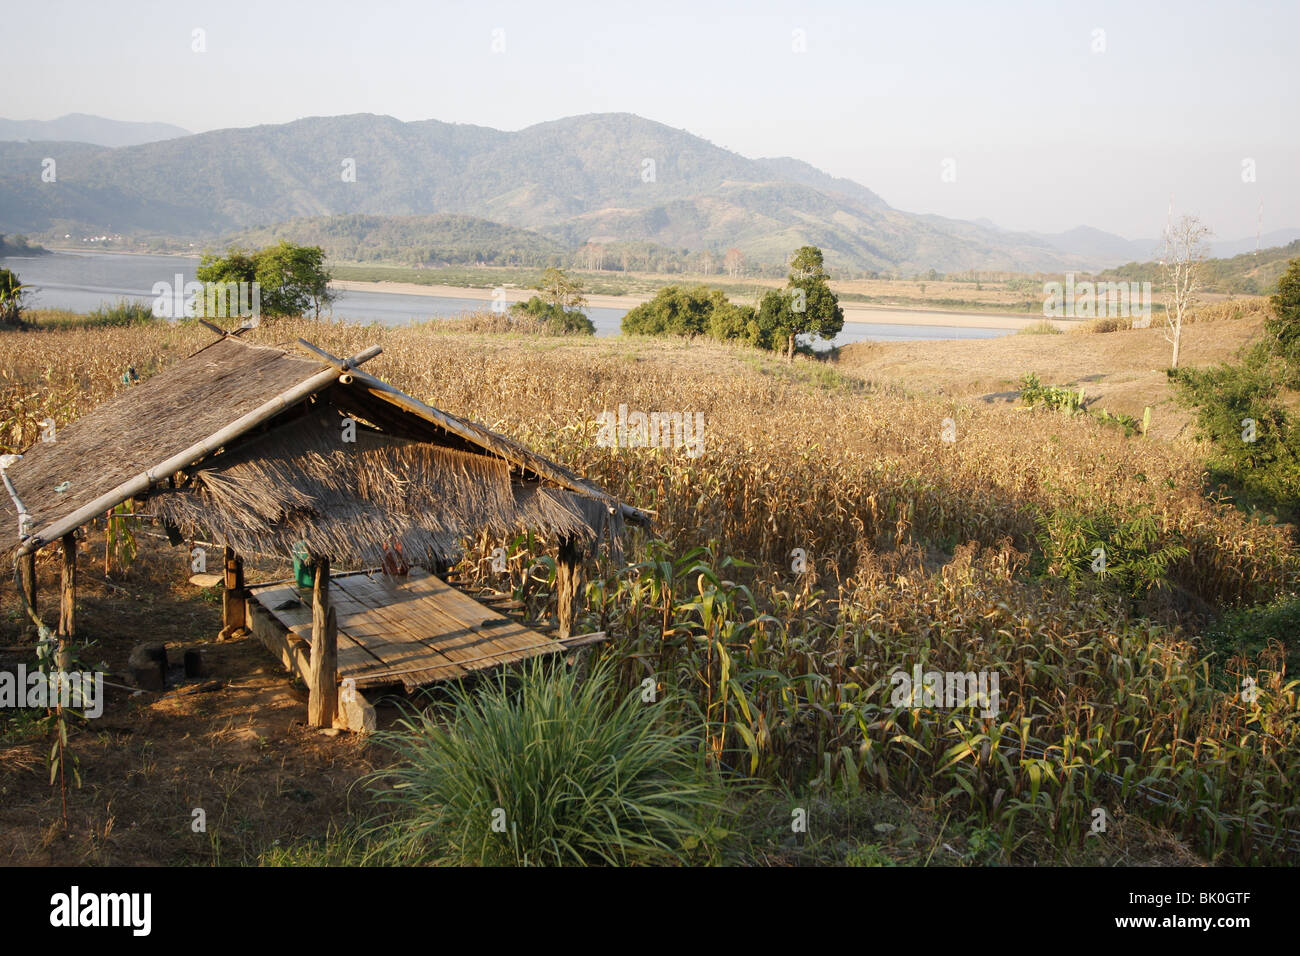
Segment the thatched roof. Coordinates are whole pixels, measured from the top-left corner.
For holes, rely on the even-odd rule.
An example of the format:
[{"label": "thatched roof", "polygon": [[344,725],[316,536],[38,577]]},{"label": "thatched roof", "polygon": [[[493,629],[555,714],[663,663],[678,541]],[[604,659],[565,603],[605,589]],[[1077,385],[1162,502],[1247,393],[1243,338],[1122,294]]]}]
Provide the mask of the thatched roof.
[{"label": "thatched roof", "polygon": [[[302,539],[314,553],[368,564],[396,541],[410,558],[452,557],[457,538],[483,528],[500,534],[523,528],[589,541],[619,533],[625,520],[646,524],[649,516],[621,503],[567,469],[482,426],[428,406],[355,368],[380,350],[374,348],[345,362],[302,342],[321,359],[305,358],[226,336],[139,385],[125,389],[87,415],[58,430],[53,442],[37,442],[5,471],[8,494],[0,498],[16,532],[20,505],[28,516],[27,531],[4,550],[31,551],[128,499],[146,498],[150,510],[191,533],[212,535],[240,551],[285,552]],[[343,416],[357,418],[356,442],[341,441]]]}]

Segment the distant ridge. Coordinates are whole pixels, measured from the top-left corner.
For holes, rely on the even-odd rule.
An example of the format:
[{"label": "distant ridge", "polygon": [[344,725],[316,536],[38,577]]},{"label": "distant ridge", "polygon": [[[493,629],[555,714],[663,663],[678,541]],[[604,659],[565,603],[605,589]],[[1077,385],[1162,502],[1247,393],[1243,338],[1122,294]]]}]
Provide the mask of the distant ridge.
[{"label": "distant ridge", "polygon": [[132,146],[191,135],[188,130],[167,123],[133,122],[118,121],[88,114],[74,113],[51,120],[13,120],[0,118],[0,141],[44,141],[79,142],[108,147]]},{"label": "distant ridge", "polygon": [[[467,217],[477,222],[348,223],[349,237],[374,246],[405,237],[427,244],[434,259],[443,237],[455,243],[491,238],[545,256],[544,240],[571,251],[588,242],[646,244],[720,258],[734,247],[752,264],[779,265],[801,244],[820,246],[832,270],[907,275],[928,272],[1094,270],[1141,258],[1128,240],[1085,227],[1051,237],[895,209],[864,185],[830,175],[794,157],[749,159],[680,129],[627,113],[603,113],[556,119],[513,132],[433,120],[409,122],[372,114],[306,118],[283,124],[219,130],[112,149],[80,142],[0,142],[0,232],[51,235],[90,231],[204,241],[307,219],[315,230],[329,217]],[[57,188],[30,174],[46,156],[58,160]],[[384,234],[362,240],[371,226]]]}]

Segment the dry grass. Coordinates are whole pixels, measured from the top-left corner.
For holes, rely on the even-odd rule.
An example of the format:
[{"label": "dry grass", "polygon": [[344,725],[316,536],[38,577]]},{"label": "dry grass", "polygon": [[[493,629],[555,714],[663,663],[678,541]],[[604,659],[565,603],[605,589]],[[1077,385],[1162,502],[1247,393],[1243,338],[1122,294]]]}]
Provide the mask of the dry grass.
[{"label": "dry grass", "polygon": [[[1201,466],[1193,446],[1160,438],[1176,431],[1161,380],[1166,345],[1156,329],[1090,336],[1017,336],[999,340],[850,347],[836,369],[801,358],[791,366],[743,348],[646,340],[531,340],[309,323],[268,324],[251,334],[265,344],[304,336],[340,355],[377,343],[385,349],[367,368],[428,403],[480,421],[589,476],[624,501],[658,512],[655,534],[667,541],[669,571],[639,542],[637,574],[593,580],[589,622],[613,630],[630,680],[652,673],[698,699],[721,756],[740,744],[738,708],[719,672],[725,654],[748,692],[755,767],[793,784],[878,781],[900,793],[921,793],[936,780],[971,786],[983,814],[995,785],[1019,795],[1026,785],[1023,765],[997,785],[999,770],[977,760],[938,773],[944,748],[961,743],[959,730],[880,710],[867,694],[882,667],[902,654],[927,654],[947,667],[1003,667],[1010,709],[1035,721],[1035,746],[1088,754],[1092,739],[1171,749],[1169,785],[1190,786],[1202,760],[1212,761],[1218,807],[1239,808],[1233,791],[1257,785],[1266,818],[1276,822],[1287,781],[1261,764],[1263,747],[1294,743],[1294,696],[1276,672],[1268,679],[1270,709],[1257,724],[1200,678],[1192,635],[1207,608],[1264,600],[1295,590],[1300,566],[1289,529],[1258,524],[1200,494]],[[1107,597],[1081,596],[1025,574],[1037,542],[1036,513],[1055,510],[1123,515],[1136,508],[1154,517],[1160,535],[1185,541],[1191,553],[1170,569],[1171,592],[1147,610],[1167,623],[1158,628]],[[206,333],[150,329],[24,334],[0,361],[10,418],[81,413],[113,392],[125,362],[163,364],[206,340]],[[1092,420],[1018,409],[992,395],[1030,371],[1053,383],[1084,382],[1117,412],[1157,407],[1152,439],[1131,439]],[[598,447],[596,418],[622,404],[640,411],[704,412],[704,454]],[[1192,326],[1184,346],[1189,365],[1222,360],[1259,329],[1257,319]],[[1072,790],[1052,794],[1063,804],[1027,811],[1051,842],[1050,822],[1080,826],[1082,799]],[[1219,853],[1230,846],[1190,818],[1160,820]],[[789,562],[794,548],[807,551],[812,572],[795,580]],[[465,567],[472,574],[498,540],[479,539]],[[884,738],[896,731],[916,738],[919,757]],[[681,556],[704,544],[712,549],[703,571]],[[1134,848],[1182,844],[1144,834]],[[1249,859],[1250,840],[1233,836],[1231,851]],[[1223,758],[1210,741],[1237,741]],[[705,619],[701,601],[721,610]],[[513,584],[526,564],[512,564]]]},{"label": "dry grass", "polygon": [[[1192,413],[1176,404],[1166,374],[1172,348],[1159,328],[1120,331],[1105,335],[1021,336],[945,342],[941,348],[926,342],[850,344],[842,350],[839,368],[869,380],[902,385],[915,392],[929,392],[967,401],[978,399],[994,403],[1015,402],[1018,380],[1034,372],[1044,383],[1086,387],[1090,408],[1104,408],[1141,419],[1145,406],[1153,406],[1151,436],[1158,439],[1190,438]],[[1253,316],[1230,322],[1203,322],[1184,328],[1181,365],[1202,366],[1230,360],[1239,349],[1261,336],[1263,317]]]}]

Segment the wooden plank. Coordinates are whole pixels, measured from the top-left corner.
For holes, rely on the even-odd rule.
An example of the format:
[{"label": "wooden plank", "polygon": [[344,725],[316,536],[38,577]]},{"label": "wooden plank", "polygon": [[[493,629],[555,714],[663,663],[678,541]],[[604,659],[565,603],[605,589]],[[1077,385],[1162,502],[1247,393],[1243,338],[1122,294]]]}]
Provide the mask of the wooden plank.
[{"label": "wooden plank", "polygon": [[[463,676],[465,672],[406,628],[401,618],[390,615],[383,607],[372,607],[357,598],[357,580],[365,582],[365,576],[333,577],[335,606],[339,613],[339,668],[342,676],[355,678],[360,686],[369,686],[367,671],[405,669],[426,661],[439,679]],[[273,611],[287,627],[309,640],[311,634],[310,616],[304,606]],[[290,599],[301,600],[294,586],[256,589],[256,597],[271,608]],[[345,640],[355,646],[355,651],[345,646]],[[371,603],[382,598],[371,598]]]},{"label": "wooden plank", "polygon": [[[415,569],[407,579],[399,581],[378,573],[348,573],[331,577],[331,605],[336,612],[339,638],[339,675],[356,680],[358,688],[400,681],[408,687],[463,676],[470,671],[494,667],[565,649],[562,645],[482,605],[422,569]],[[269,611],[295,634],[310,637],[311,626],[306,607],[301,606]],[[269,609],[289,598],[300,599],[294,586],[280,585],[253,588],[256,599]],[[345,637],[367,656],[348,659]]]},{"label": "wooden plank", "polygon": [[[311,633],[311,611],[302,601],[296,587],[278,585],[271,587],[255,588],[253,597],[288,630],[310,645]],[[339,668],[349,676],[375,665],[383,665],[383,659],[372,653],[360,642],[340,630],[337,651]],[[276,610],[277,606],[290,599],[297,601],[296,606]]]},{"label": "wooden plank", "polygon": [[[512,658],[523,647],[536,643],[536,638],[520,625],[469,600],[469,607],[449,607],[443,599],[444,593],[453,593],[449,590],[440,593],[425,581],[413,582],[410,593],[421,599],[411,602],[409,613],[443,625],[465,636],[454,645],[460,650],[473,649],[476,656],[481,656],[488,649],[493,649],[506,658]],[[436,578],[429,576],[436,583]]]},{"label": "wooden plank", "polygon": [[[475,670],[503,663],[508,663],[539,653],[534,647],[539,643],[537,635],[518,629],[512,634],[498,634],[505,629],[491,625],[501,624],[514,625],[506,619],[476,604],[476,614],[456,616],[449,614],[427,595],[420,594],[420,585],[435,577],[424,572],[414,572],[395,592],[382,581],[371,581],[371,592],[365,596],[371,603],[384,603],[388,609],[396,609],[414,626],[427,634],[424,640],[434,645],[449,658],[460,663],[476,662]],[[467,616],[475,618],[471,622],[460,619]],[[483,621],[491,622],[487,628],[482,626]]]},{"label": "wooden plank", "polygon": [[463,676],[467,672],[455,663],[456,654],[448,653],[447,634],[441,633],[431,636],[424,631],[420,620],[393,608],[393,603],[401,594],[381,580],[371,578],[354,578],[342,584],[342,588],[359,605],[366,608],[366,620],[379,624],[384,629],[383,638],[393,650],[382,654],[386,662],[392,665],[392,669],[404,671],[403,683],[416,686],[425,680],[421,673],[408,670],[421,663],[427,663],[430,673],[427,679],[445,679]]}]

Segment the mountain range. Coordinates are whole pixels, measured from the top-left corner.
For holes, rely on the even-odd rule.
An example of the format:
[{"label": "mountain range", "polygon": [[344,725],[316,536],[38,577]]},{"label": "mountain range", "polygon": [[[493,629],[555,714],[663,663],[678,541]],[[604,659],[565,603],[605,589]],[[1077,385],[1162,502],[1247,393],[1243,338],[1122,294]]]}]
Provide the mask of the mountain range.
[{"label": "mountain range", "polygon": [[12,120],[0,118],[0,141],[24,140],[41,141],[69,141],[109,147],[131,146],[190,135],[188,130],[166,123],[120,121],[81,113],[71,113],[53,120]]},{"label": "mountain range", "polygon": [[[781,263],[798,245],[819,245],[832,269],[908,274],[928,270],[1055,271],[1093,269],[1150,258],[1153,246],[1085,227],[1054,235],[1009,231],[988,222],[970,222],[897,210],[862,184],[835,177],[793,157],[749,159],[686,132],[628,113],[573,116],[511,132],[434,120],[408,122],[372,114],[306,118],[283,124],[218,130],[188,135],[172,126],[156,141],[113,146],[87,142],[90,123],[63,139],[0,142],[0,232],[52,235],[91,232],[213,240],[294,220],[322,217],[444,217],[464,233],[466,219],[535,235],[528,243],[575,249],[585,243],[644,242],[720,254],[735,246],[753,263]],[[98,142],[144,133],[99,131]],[[54,182],[43,181],[41,172],[54,159]],[[10,139],[11,121],[0,121],[0,139]],[[51,123],[53,133],[71,129],[65,118]],[[375,222],[391,236],[403,230]]]}]

